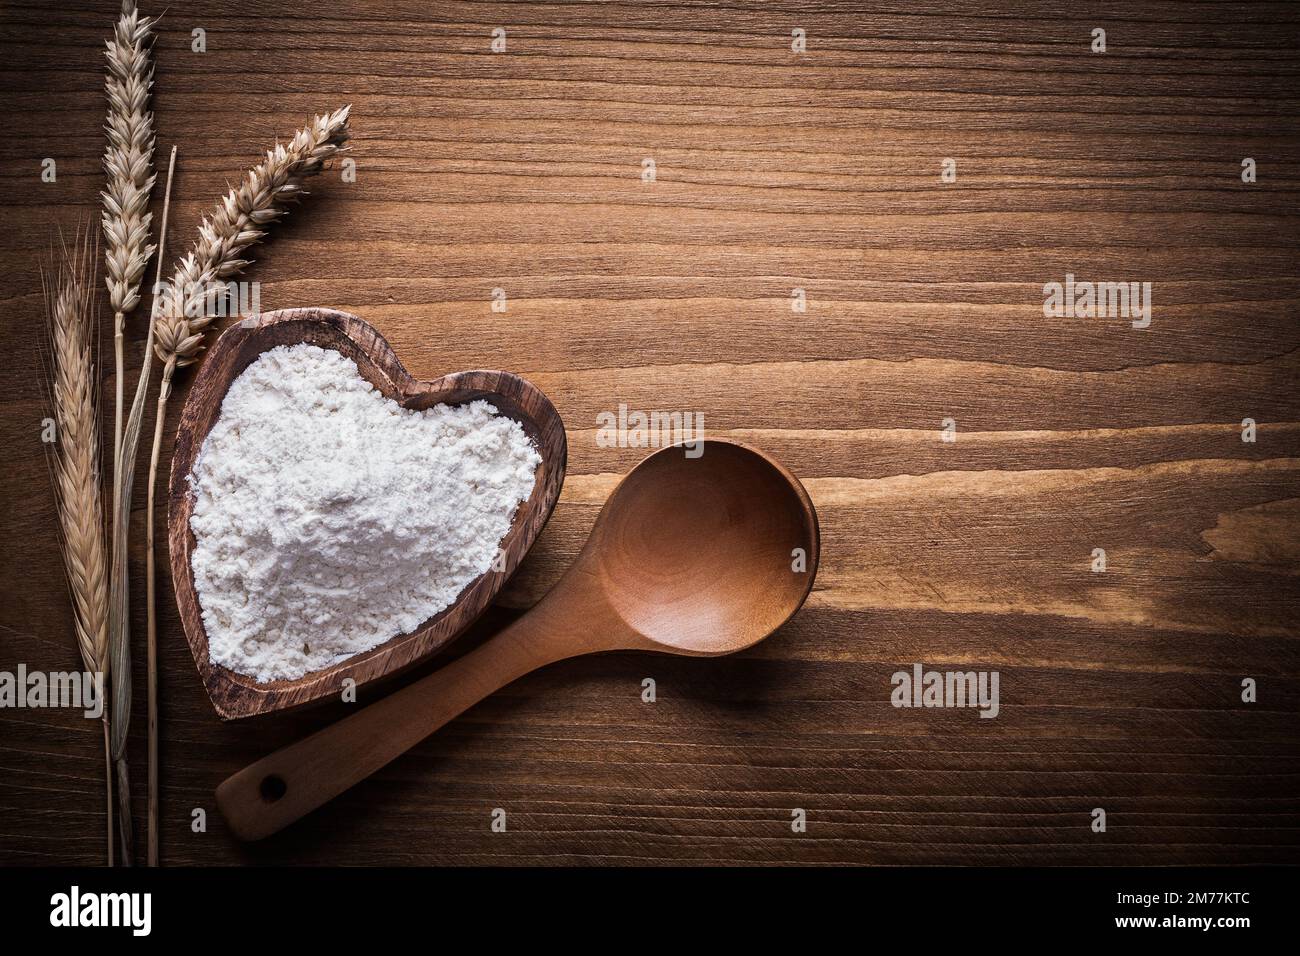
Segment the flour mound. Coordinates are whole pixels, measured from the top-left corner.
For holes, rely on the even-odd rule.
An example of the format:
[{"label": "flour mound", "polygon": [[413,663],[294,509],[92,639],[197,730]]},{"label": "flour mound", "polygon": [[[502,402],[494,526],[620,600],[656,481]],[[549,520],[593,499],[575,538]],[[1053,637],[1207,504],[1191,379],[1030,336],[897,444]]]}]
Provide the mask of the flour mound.
[{"label": "flour mound", "polygon": [[231,385],[189,479],[195,500],[190,526],[196,539],[192,565],[212,662],[262,682],[300,677],[408,633],[456,600],[463,588],[491,567],[518,504],[530,497],[540,457],[520,425],[485,401],[413,411],[381,395],[360,373],[354,361],[335,351],[301,343],[264,352]]}]

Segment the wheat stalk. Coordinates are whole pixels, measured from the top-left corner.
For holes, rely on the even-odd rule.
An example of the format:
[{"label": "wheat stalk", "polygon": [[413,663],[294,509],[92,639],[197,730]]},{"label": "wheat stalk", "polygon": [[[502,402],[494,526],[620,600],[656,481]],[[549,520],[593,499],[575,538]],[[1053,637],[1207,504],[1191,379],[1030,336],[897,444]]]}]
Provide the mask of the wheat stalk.
[{"label": "wheat stalk", "polygon": [[[93,297],[95,251],[87,234],[80,235],[72,252],[65,246],[51,276],[41,275],[46,301],[51,359],[51,387],[57,438],[53,459],[53,474],[62,553],[73,605],[75,632],[85,671],[102,676],[108,671],[108,586],[102,517],[102,476],[96,396],[97,386],[92,348],[95,327]],[[112,866],[114,839],[109,710],[103,709],[107,835],[107,863]]]},{"label": "wheat stalk", "polygon": [[[159,866],[158,819],[158,738],[157,715],[157,662],[154,578],[153,476],[156,471],[158,455],[158,436],[155,428],[148,489],[148,512],[146,532],[147,594],[148,770],[148,806],[147,861],[150,866]],[[170,157],[159,238],[159,256],[154,289],[161,289],[162,256],[168,226],[171,191],[176,159],[176,147],[172,146]],[[151,329],[157,322],[158,298],[155,294],[150,323]],[[146,364],[151,364],[151,357],[146,354]]]},{"label": "wheat stalk", "polygon": [[268,227],[287,212],[287,204],[307,194],[303,184],[305,178],[320,173],[326,163],[344,149],[349,136],[347,107],[335,112],[316,117],[286,145],[278,144],[267,152],[265,160],[250,171],[240,186],[230,191],[199,227],[199,239],[179,262],[168,285],[159,289],[150,326],[154,350],[164,364],[159,390],[147,485],[146,549],[147,633],[150,761],[149,780],[149,861],[157,859],[157,694],[154,523],[157,470],[167,408],[175,371],[197,361],[207,329],[216,316],[218,303],[227,293],[226,281],[250,263],[240,255],[264,235]]},{"label": "wheat stalk", "polygon": [[108,646],[113,685],[110,749],[117,771],[122,860],[128,865],[132,862],[132,827],[126,745],[131,703],[127,542],[136,450],[147,385],[153,322],[147,337],[145,358],[128,421],[123,423],[124,387],[124,318],[139,302],[139,281],[153,248],[148,242],[151,217],[146,207],[155,181],[152,166],[154,140],[152,116],[147,105],[153,76],[149,49],[155,20],[140,16],[133,0],[124,0],[112,39],[107,44],[108,145],[104,159],[109,188],[103,192],[106,277],[114,319],[115,372],[114,475],[109,578]]},{"label": "wheat stalk", "polygon": [[140,16],[134,0],[124,0],[113,38],[106,42],[108,108],[106,126],[108,143],[103,161],[108,187],[103,193],[102,227],[105,240],[105,278],[114,315],[115,382],[114,471],[119,470],[123,422],[124,330],[126,317],[138,306],[141,276],[155,247],[148,242],[151,222],[148,204],[155,181],[152,164],[155,143],[152,114],[148,106],[153,77],[150,49],[155,19]]},{"label": "wheat stalk", "polygon": [[[111,752],[117,769],[120,830],[124,864],[131,865],[133,852],[133,833],[130,805],[129,771],[126,756],[127,731],[131,714],[132,682],[130,665],[129,572],[127,557],[127,537],[136,457],[152,363],[152,351],[157,323],[158,298],[156,294],[145,342],[145,354],[132,404],[123,432],[121,466],[115,476],[110,573],[109,650],[113,679]],[[163,233],[160,242],[165,238],[176,152],[172,147],[164,203]],[[161,284],[161,256],[155,288]]]}]

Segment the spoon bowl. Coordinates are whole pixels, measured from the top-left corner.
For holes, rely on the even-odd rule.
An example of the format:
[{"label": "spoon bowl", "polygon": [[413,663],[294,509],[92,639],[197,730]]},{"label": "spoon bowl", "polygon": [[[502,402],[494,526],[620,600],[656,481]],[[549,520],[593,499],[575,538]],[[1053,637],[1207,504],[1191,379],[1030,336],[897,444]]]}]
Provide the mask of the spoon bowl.
[{"label": "spoon bowl", "polygon": [[611,493],[579,557],[552,590],[530,611],[470,653],[351,716],[250,765],[221,783],[216,793],[218,806],[236,836],[247,841],[269,836],[364,779],[489,694],[534,669],[565,658],[602,651],[646,650],[693,656],[716,656],[749,648],[786,622],[802,605],[812,587],[819,560],[819,530],[814,506],[797,479],[767,455],[739,443],[709,440],[694,446],[702,455],[678,445],[658,451],[641,462]]},{"label": "spoon bowl", "polygon": [[[747,445],[717,441],[703,441],[698,458],[687,457],[682,447],[666,448],[646,458],[621,482],[606,504],[578,567],[591,566],[611,607],[626,626],[667,652],[719,656],[752,646],[782,625],[802,604],[812,584],[818,557],[817,516],[802,486],[776,462]],[[801,559],[806,570],[794,571]]]}]

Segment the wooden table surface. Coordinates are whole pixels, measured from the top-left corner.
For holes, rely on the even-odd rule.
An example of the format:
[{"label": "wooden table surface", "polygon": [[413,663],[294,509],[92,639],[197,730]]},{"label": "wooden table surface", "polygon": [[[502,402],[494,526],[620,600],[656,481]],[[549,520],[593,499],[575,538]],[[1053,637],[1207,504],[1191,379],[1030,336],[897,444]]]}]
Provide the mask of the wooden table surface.
[{"label": "wooden table surface", "polygon": [[[160,559],[164,863],[967,863],[1158,864],[1300,862],[1300,321],[1300,172],[1300,8],[1282,3],[1098,3],[1084,10],[1049,2],[859,4],[843,2],[440,3],[343,1],[322,6],[206,0],[169,8],[156,46],[158,147],[180,146],[170,251],[190,243],[198,217],[270,145],[315,112],[353,103],[355,183],[331,171],[255,256],[262,308],[332,305],[376,324],[417,377],[482,366],[520,372],[549,394],[568,425],[569,473],[559,507],[499,608],[464,648],[540,596],[576,554],[608,490],[645,452],[597,445],[597,415],[619,408],[702,412],[707,434],[749,441],[780,457],[804,482],[821,516],[824,561],[808,606],[771,640],[731,660],[618,655],[565,662],[511,685],[322,811],[263,845],[237,845],[214,810],[213,787],[244,764],[346,712],[346,705],[249,723],[221,724],[201,691]],[[0,17],[0,87],[12,128],[2,141],[0,396],[0,670],[76,668],[41,432],[39,261],[56,227],[99,216],[103,48],[117,4],[11,0]],[[67,710],[0,710],[0,863],[97,863],[104,853],[99,725]],[[913,666],[1000,673],[1001,713],[891,707],[891,674]],[[1123,318],[1045,318],[1043,285],[1066,278],[1152,282],[1152,324],[1140,330]],[[138,834],[144,830],[144,694],[132,724]],[[143,481],[136,502],[135,567],[142,573]],[[40,182],[42,158],[57,159],[57,183]],[[1106,29],[1106,53],[1091,52],[1093,28]],[[493,28],[506,28],[506,52],[491,52]],[[192,52],[192,29],[206,30],[206,53]],[[1258,182],[1242,182],[1244,158],[1256,160]],[[806,30],[807,52],[791,51],[793,29]],[[807,832],[792,832],[792,810],[806,810]],[[1256,681],[1258,700],[1242,702],[1242,679]],[[493,809],[506,810],[506,832],[491,831]]]}]

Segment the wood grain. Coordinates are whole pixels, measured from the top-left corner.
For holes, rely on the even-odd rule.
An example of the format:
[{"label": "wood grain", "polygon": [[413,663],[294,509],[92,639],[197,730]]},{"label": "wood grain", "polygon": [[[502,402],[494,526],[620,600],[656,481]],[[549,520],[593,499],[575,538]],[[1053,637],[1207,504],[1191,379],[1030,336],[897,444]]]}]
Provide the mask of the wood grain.
[{"label": "wood grain", "polygon": [[[343,706],[223,726],[209,708],[170,601],[161,601],[164,863],[1300,863],[1300,374],[1300,172],[1300,9],[1281,3],[1104,2],[1077,10],[1041,0],[864,5],[849,2],[558,4],[350,0],[291,13],[267,0],[197,0],[160,23],[156,106],[160,143],[181,145],[169,248],[184,249],[203,210],[267,145],[315,112],[353,102],[355,183],[329,174],[256,257],[263,309],[328,305],[375,324],[418,378],[482,366],[521,373],[552,398],[568,427],[569,475],[556,512],[500,603],[463,643],[466,649],[532,605],[574,559],[607,494],[646,450],[599,445],[596,415],[619,407],[703,412],[707,434],[753,442],[803,479],[822,519],[822,568],[807,607],[773,638],[735,658],[710,661],[615,655],[563,662],[512,684],[302,823],[252,848],[237,845],[214,812],[213,788],[236,769],[348,712]],[[10,454],[0,478],[0,666],[76,666],[39,429],[43,411],[35,350],[39,260],[55,225],[95,216],[102,137],[101,46],[117,7],[106,0],[50,5],[16,0],[0,16],[0,91],[19,134],[0,142],[1,235],[0,436]],[[103,852],[94,726],[69,711],[0,711],[0,861],[95,862]],[[1001,672],[1001,715],[890,707],[890,674],[913,664]],[[1153,320],[1044,318],[1042,286],[1065,277],[1153,282]],[[45,156],[58,159],[58,183],[39,182]],[[1107,53],[1089,52],[1092,28],[1107,29]],[[507,28],[507,53],[489,52],[496,26]],[[208,53],[191,53],[193,28],[207,30]],[[957,182],[939,180],[943,158],[957,159]],[[1089,571],[1093,548],[1107,550],[1106,573]],[[807,30],[807,53],[790,51],[793,28]],[[1241,702],[1244,677],[1258,681],[1258,702]],[[807,810],[807,833],[791,832],[792,809]],[[1090,829],[1093,808],[1107,809],[1107,833]],[[507,832],[491,832],[492,809],[507,810]],[[1244,157],[1258,162],[1258,182],[1241,181]],[[656,679],[657,703],[641,701],[643,678]],[[956,419],[957,441],[941,441],[942,419]],[[807,312],[791,311],[792,289],[805,289]],[[1257,441],[1242,442],[1242,419],[1258,422]]]},{"label": "wood grain", "polygon": [[[303,308],[267,312],[228,328],[210,349],[193,383],[176,427],[168,501],[168,541],[173,587],[182,627],[212,705],[222,718],[233,719],[258,716],[313,703],[328,695],[340,695],[347,680],[358,689],[371,682],[389,679],[425,660],[459,636],[486,610],[533,544],[552,513],[563,484],[567,453],[563,424],[550,401],[526,380],[507,372],[488,370],[455,371],[431,382],[413,379],[375,328],[352,314],[327,309]],[[406,409],[424,409],[441,404],[459,405],[481,400],[490,401],[500,414],[519,423],[540,456],[531,495],[517,507],[492,568],[465,586],[456,601],[410,633],[393,638],[367,652],[293,680],[259,682],[213,662],[192,568],[192,554],[197,545],[190,524],[195,502],[190,480],[205,439],[218,420],[229,386],[266,350],[304,342],[338,351],[356,363],[359,374],[385,396]]]}]

